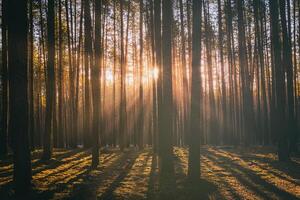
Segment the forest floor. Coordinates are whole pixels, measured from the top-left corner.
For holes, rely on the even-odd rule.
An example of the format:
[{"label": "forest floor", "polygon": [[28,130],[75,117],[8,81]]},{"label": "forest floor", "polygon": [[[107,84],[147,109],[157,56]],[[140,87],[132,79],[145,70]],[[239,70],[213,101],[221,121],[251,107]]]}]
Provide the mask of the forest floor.
[{"label": "forest floor", "polygon": [[[102,151],[100,157],[101,165],[95,170],[90,170],[91,158],[90,151],[81,149],[73,150],[64,150],[56,149],[53,153],[53,159],[46,163],[40,161],[41,151],[35,151],[32,155],[32,170],[34,190],[31,195],[30,199],[101,199],[105,200],[116,199],[134,200],[145,199],[162,200],[175,199],[181,200],[192,199],[287,199],[300,199],[300,158],[293,157],[290,163],[281,163],[276,160],[276,155],[272,149],[259,147],[246,150],[241,148],[223,147],[202,147],[201,152],[201,180],[197,183],[192,184],[187,181],[188,153],[187,148],[174,148],[174,175],[164,180],[158,177],[157,157],[152,154],[151,148],[140,151],[129,149],[123,152],[113,149]],[[10,159],[0,162],[0,200],[13,199],[12,180],[13,166]]]}]

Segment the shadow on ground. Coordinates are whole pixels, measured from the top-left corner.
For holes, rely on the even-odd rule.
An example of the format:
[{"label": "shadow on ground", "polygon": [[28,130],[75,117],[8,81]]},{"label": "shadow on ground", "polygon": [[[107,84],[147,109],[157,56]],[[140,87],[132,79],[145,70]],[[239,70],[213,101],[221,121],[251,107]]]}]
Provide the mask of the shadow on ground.
[{"label": "shadow on ground", "polygon": [[173,199],[178,200],[217,199],[300,199],[300,187],[299,172],[300,166],[299,158],[295,158],[289,163],[283,163],[277,162],[274,152],[261,149],[242,151],[233,148],[205,147],[201,153],[201,178],[196,182],[191,183],[187,180],[188,156],[188,150],[184,148],[174,148],[174,172],[163,178],[159,176],[157,156],[153,155],[151,149],[145,149],[141,151],[130,149],[123,152],[113,149],[103,152],[100,157],[101,165],[95,170],[90,169],[91,159],[90,150],[55,150],[53,159],[47,163],[39,161],[39,152],[34,154],[32,162],[34,190],[26,196],[19,198],[14,195],[12,180],[12,165],[10,160],[0,161],[0,200],[13,199],[74,199],[127,200],[147,199],[152,200],[164,200]]}]

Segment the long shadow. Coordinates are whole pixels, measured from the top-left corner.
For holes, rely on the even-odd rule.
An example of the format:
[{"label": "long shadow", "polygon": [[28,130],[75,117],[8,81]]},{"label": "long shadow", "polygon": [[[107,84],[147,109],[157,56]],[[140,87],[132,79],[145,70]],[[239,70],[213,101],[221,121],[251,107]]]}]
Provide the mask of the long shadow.
[{"label": "long shadow", "polygon": [[[2,189],[0,189],[0,194],[1,200],[28,200],[42,200],[52,199],[54,195],[54,193],[50,191],[38,191],[34,189],[33,188],[30,192],[29,190],[28,193],[20,195],[15,195],[11,188],[7,189],[7,187],[5,191],[2,191]],[[10,190],[9,192],[7,191]],[[10,187],[12,187],[11,185]]]},{"label": "long shadow", "polygon": [[[254,185],[249,182],[245,177],[249,178],[252,182],[262,187],[266,190],[278,196],[282,199],[298,199],[297,197],[269,183],[261,178],[251,170],[243,167],[235,163],[230,159],[220,155],[208,155],[213,153],[214,152],[210,152],[205,155],[215,163],[219,163],[219,165],[225,168],[234,175],[235,178],[252,190],[258,194],[266,199],[270,198],[269,197],[266,193],[261,190]],[[226,162],[225,163],[220,163],[220,159]],[[241,173],[240,173],[233,169],[236,169],[240,171]],[[242,172],[243,177],[241,174]]]},{"label": "long shadow", "polygon": [[300,175],[299,171],[300,167],[299,163],[293,161],[285,162],[281,162],[266,158],[262,158],[254,157],[252,159],[263,162],[268,163],[271,167],[280,171],[295,179],[300,179]]},{"label": "long shadow", "polygon": [[198,178],[198,180],[191,182],[188,180],[184,171],[184,167],[179,158],[175,154],[173,157],[173,164],[174,170],[167,174],[162,176],[158,171],[157,166],[158,162],[158,158],[154,155],[153,157],[149,181],[147,195],[148,200],[174,200],[178,199],[183,200],[190,200],[209,199],[213,199],[212,196],[218,193],[216,185],[206,180]]},{"label": "long shadow", "polygon": [[[40,159],[35,162],[32,162],[32,174],[34,175],[44,170],[55,168],[67,162],[70,162],[78,158],[77,156],[67,161],[63,162],[61,160],[65,158],[75,156],[73,155],[79,154],[84,151],[80,149],[72,151],[71,151],[58,156],[46,162]],[[13,172],[11,168],[9,171],[5,172],[0,171],[0,176],[3,177],[7,176],[12,175]],[[43,167],[36,169],[38,167],[42,165],[44,165]],[[10,164],[12,164],[11,162]]]},{"label": "long shadow", "polygon": [[68,158],[68,160],[62,161],[63,160],[54,159],[46,162],[41,168],[35,169],[33,171],[33,175],[34,175],[43,171],[46,170],[58,168],[59,166],[63,166],[64,164],[71,163],[75,161],[80,160],[90,155],[90,152],[86,151],[81,151],[83,152],[79,152],[72,157]]},{"label": "long shadow", "polygon": [[[70,179],[66,182],[62,184],[55,185],[58,187],[51,192],[56,193],[61,192],[69,187],[71,183],[77,182],[77,181],[81,179],[83,180],[82,183],[88,183],[90,178],[90,176],[89,175],[92,170],[90,166],[88,166],[81,170],[81,172],[76,173],[76,176]],[[117,156],[116,154],[110,155],[109,154],[104,157],[104,162],[106,162],[112,159]],[[54,185],[56,183],[52,183],[50,186],[50,187]],[[116,161],[113,162],[117,163],[118,162],[118,158]],[[102,167],[99,167],[99,169],[102,169]],[[60,181],[58,180],[59,181],[54,181],[56,182]],[[74,192],[74,191],[75,190],[71,191]],[[69,177],[64,177],[67,178]],[[72,176],[71,174],[70,176]]]},{"label": "long shadow", "polygon": [[[68,162],[72,160],[78,159],[78,157],[72,158],[72,159],[65,162],[61,162],[62,159],[78,154],[81,152],[84,152],[80,149],[77,150],[68,152],[58,156],[48,162],[48,165],[42,166],[41,168],[35,169],[32,170],[32,174],[34,175],[45,170],[49,169],[53,169]],[[12,180],[11,181],[5,184],[0,187],[0,194],[1,200],[3,199],[7,199],[16,198],[12,196],[14,195],[13,189],[13,185]],[[43,193],[44,194],[46,194],[46,192],[37,192],[34,188],[30,193],[29,195],[36,197]],[[11,169],[10,171],[3,173],[1,173],[1,177],[12,176],[13,171]],[[35,168],[44,163],[45,165],[45,163],[39,160],[35,162],[34,162],[32,166],[35,167]],[[37,151],[34,155],[35,159],[39,154]]]},{"label": "long shadow", "polygon": [[[11,151],[9,154],[4,157],[1,157],[0,160],[0,168],[6,165],[12,164],[13,160],[13,154]],[[41,157],[42,151],[43,150],[39,149],[37,150],[31,151],[31,157],[32,159],[36,159],[40,157]]]},{"label": "long shadow", "polygon": [[[248,181],[245,177],[248,177],[249,175],[248,176],[245,174],[238,168],[236,169],[239,169],[240,173],[239,173],[235,170],[231,169],[233,168],[223,163],[219,163],[221,162],[215,158],[214,157],[210,155],[206,155],[207,158],[211,160],[214,164],[215,165],[219,166],[225,169],[232,174],[234,178],[235,178],[242,184],[246,187],[253,191],[256,194],[265,199],[269,198],[268,197],[268,195],[264,192],[259,189],[252,183]],[[226,184],[226,182],[224,179],[224,184]],[[231,188],[229,189],[233,191],[233,188]]]},{"label": "long shadow", "polygon": [[[110,186],[110,191],[114,187],[118,184],[118,180],[120,183],[124,177],[125,178],[128,172],[129,172],[137,157],[137,155],[132,156],[130,153],[126,152],[127,153],[122,153],[122,155],[117,159],[107,168],[103,169],[104,168],[100,166],[98,170],[102,170],[102,174],[96,177],[93,177],[88,174],[83,174],[77,179],[83,179],[81,183],[76,186],[73,190],[71,196],[64,198],[69,200],[78,199],[96,199],[97,197],[97,189],[101,184],[103,180],[106,180],[111,178],[111,173],[115,167],[124,166],[125,166],[125,171],[124,173],[124,168],[121,174],[120,173],[116,179],[119,179],[114,181]],[[109,195],[109,189],[105,190],[106,195]],[[125,162],[125,165],[122,164]],[[128,157],[132,157],[131,159]],[[71,180],[74,181],[76,180]]]},{"label": "long shadow", "polygon": [[[220,153],[224,153],[230,155],[238,156],[241,159],[248,162],[252,162],[256,165],[262,169],[267,171],[271,174],[285,180],[297,185],[298,183],[299,185],[299,181],[293,181],[296,180],[300,180],[300,175],[299,171],[300,167],[299,163],[293,162],[295,161],[283,162],[275,161],[275,160],[268,158],[260,158],[254,155],[244,155],[246,154],[237,155],[236,153],[229,151],[228,152],[223,150],[217,149],[213,149],[216,151]],[[280,174],[281,173],[283,173],[295,180],[292,180]],[[269,166],[270,168],[264,166],[264,164]]]},{"label": "long shadow", "polygon": [[[71,155],[81,151],[83,151],[84,150],[79,148],[77,149],[55,149],[54,152],[53,158],[60,159],[61,159],[65,157],[71,156]],[[6,165],[12,164],[13,162],[13,155],[12,153],[10,154],[4,158],[0,159],[0,168]],[[31,159],[33,160],[38,159],[42,157],[42,149],[38,149],[38,150],[31,151]],[[39,163],[42,161],[40,160],[39,160],[35,163]],[[56,155],[57,154],[59,155]]]},{"label": "long shadow", "polygon": [[147,199],[154,199],[154,195],[156,192],[158,186],[157,181],[158,183],[157,165],[158,161],[156,160],[158,159],[156,154],[153,154],[152,158],[151,169],[149,176],[148,188],[147,195]]},{"label": "long shadow", "polygon": [[134,159],[127,160],[127,161],[124,166],[122,171],[117,177],[106,191],[98,198],[96,199],[105,200],[110,199],[114,199],[114,190],[118,188],[121,184],[121,183],[127,175],[133,166],[137,158],[137,154],[134,158]]},{"label": "long shadow", "polygon": [[1,170],[0,173],[0,177],[3,178],[9,176],[13,174],[13,166],[12,168],[4,170]]},{"label": "long shadow", "polygon": [[[32,168],[34,168],[42,164],[47,164],[52,165],[50,164],[60,163],[58,162],[68,157],[72,157],[77,154],[86,151],[82,149],[74,149],[76,150],[69,151],[65,153],[63,153],[57,156],[54,156],[53,159],[52,159],[48,162],[46,162],[41,159],[40,159],[37,161],[33,163],[32,164]],[[39,158],[41,158],[42,155],[41,154]]]},{"label": "long shadow", "polygon": [[13,160],[13,158],[12,154],[10,154],[4,157],[0,158],[0,168],[5,166],[11,164]]},{"label": "long shadow", "polygon": [[[288,162],[280,162],[276,160],[269,158],[265,157],[261,157],[261,158],[254,155],[250,155],[240,154],[242,155],[238,155],[243,159],[248,161],[255,160],[253,161],[258,161],[263,163],[267,163],[269,165],[273,168],[286,174],[291,177],[295,179],[300,179],[300,175],[299,171],[300,167],[300,164],[292,160]],[[221,150],[217,149],[213,149],[224,153],[234,154],[234,152],[230,151]]]},{"label": "long shadow", "polygon": [[[86,167],[85,167],[82,172],[80,172],[73,178],[72,178],[65,183],[64,184],[60,184],[52,183],[54,184],[49,185],[49,187],[47,191],[42,191],[38,189],[36,189],[33,185],[33,189],[26,196],[25,198],[24,196],[20,199],[24,199],[37,200],[44,199],[42,200],[52,199],[55,194],[59,192],[63,191],[68,188],[70,184],[80,179],[85,177],[90,173],[91,169],[92,168]],[[0,199],[3,200],[10,199],[8,200],[15,199],[19,199],[21,198],[20,197],[15,196],[13,190],[13,186],[12,182],[9,183],[0,188]],[[105,162],[115,157],[115,154],[111,155],[112,154],[108,154],[103,157],[104,162]],[[51,185],[54,186],[52,185],[56,184],[56,188],[51,187]],[[49,166],[45,166],[47,167],[47,169],[52,167]],[[67,156],[63,156],[65,157],[59,157],[62,159]],[[67,167],[66,171],[70,169],[68,168]],[[42,177],[43,180],[46,177]],[[67,162],[62,162],[65,163]]]},{"label": "long shadow", "polygon": [[[72,183],[76,182],[81,179],[83,180],[83,183],[85,183],[89,181],[90,176],[89,176],[92,169],[89,166],[85,168],[81,172],[77,173],[75,177],[70,179],[66,182],[62,184],[56,184],[56,185],[55,189],[50,189],[45,192],[43,192],[37,191],[31,198],[31,199],[36,200],[42,199],[45,200],[53,198],[54,194],[61,192],[67,189],[70,185]],[[111,155],[109,154],[103,158],[106,162],[116,156],[115,154]],[[84,196],[83,194],[83,198],[78,198],[81,199],[89,199],[85,197],[88,197],[89,195],[87,192]],[[76,195],[73,196],[75,197],[70,198],[68,197],[64,199],[75,199]],[[117,160],[113,162],[118,162],[118,160]],[[53,184],[51,184],[53,187],[54,182]],[[70,192],[74,192],[73,190]]]},{"label": "long shadow", "polygon": [[[47,175],[40,178],[37,180],[47,179],[49,177],[58,175],[63,172],[67,171],[73,168],[74,167],[78,166],[80,163],[89,161],[91,160],[91,156],[87,155],[86,154],[83,158],[83,156],[77,159],[79,160],[73,163],[74,162],[70,162],[73,164],[66,166],[68,167],[65,167],[61,169],[48,174]],[[62,166],[67,163],[64,163],[58,166]],[[53,167],[54,170],[57,167]],[[51,169],[53,168],[49,168],[47,169]]]},{"label": "long shadow", "polygon": [[[220,196],[222,195],[218,193],[216,185],[209,181],[202,178],[200,178],[197,180],[190,181],[184,171],[184,165],[180,160],[177,156],[175,162],[181,162],[176,164],[177,168],[176,179],[178,180],[182,180],[182,182],[178,182],[177,185],[175,192],[176,197],[180,197],[179,199],[195,200],[202,199],[211,199],[211,197],[216,195]],[[184,151],[184,157],[186,158],[188,157],[188,153]]]},{"label": "long shadow", "polygon": [[[163,174],[159,174],[158,195],[158,199],[160,200],[171,199],[175,199],[176,197],[177,188],[176,185],[175,170],[170,170],[169,173],[162,175]],[[174,167],[174,166],[175,165],[171,166]]]},{"label": "long shadow", "polygon": [[216,195],[217,191],[217,189],[216,185],[204,179],[200,179],[197,181],[192,181],[194,182],[187,181],[189,180],[184,181],[183,186],[182,188],[177,188],[176,195],[181,195],[183,198],[180,199],[192,200],[205,199],[210,199],[210,197]]},{"label": "long shadow", "polygon": [[[1,174],[9,169],[12,169],[13,167],[12,165],[11,167],[9,166],[13,164],[12,161],[11,159],[11,161],[7,161],[7,163],[6,163],[1,166],[0,167],[0,174]],[[4,169],[5,168],[7,169]]]},{"label": "long shadow", "polygon": [[[270,168],[269,168],[263,165],[266,163],[260,162],[257,160],[255,158],[251,159],[250,158],[248,159],[243,158],[243,160],[247,161],[247,162],[255,160],[254,161],[254,164],[256,165],[260,168],[266,171],[274,176],[278,177],[279,178],[287,181],[291,183],[296,184],[296,185],[300,183],[299,180],[297,173],[300,173],[298,172],[297,171],[294,175],[293,173],[294,177],[290,176],[292,179],[286,177],[280,174],[281,173],[283,173],[287,175],[286,173],[280,170],[276,169],[271,165],[270,164]],[[297,170],[299,171],[300,167],[299,165],[299,168]],[[273,170],[277,170],[280,172],[275,171]],[[294,181],[294,179],[297,180],[299,181]],[[255,162],[255,161],[257,161],[259,162]]]},{"label": "long shadow", "polygon": [[[70,180],[65,183],[59,185],[68,185],[68,184],[81,178],[88,174],[91,170],[90,166],[89,166],[82,169],[84,171],[76,171],[76,172],[72,174],[68,174],[68,176],[58,179],[53,183],[48,186],[50,187],[56,184],[56,182],[59,182],[63,180],[73,176],[73,175],[77,175],[75,177],[70,179]],[[104,161],[102,162],[106,162],[116,157],[118,155],[114,154],[111,154],[113,155],[108,155],[104,157]],[[74,169],[72,168],[83,162],[90,161],[91,161],[91,158],[88,159],[81,162],[76,163],[70,166],[69,166],[67,170]],[[53,176],[59,175],[59,173],[66,171],[66,169],[65,169],[60,170],[60,171],[50,175]],[[44,180],[44,177],[43,178]]]},{"label": "long shadow", "polygon": [[[233,189],[235,188],[229,187],[228,186],[227,182],[226,184],[226,179],[221,176],[217,178],[219,179],[221,183],[221,187],[225,189],[229,192],[231,193],[229,194],[233,196],[233,199],[239,199],[241,198],[239,194]],[[211,164],[202,162],[204,167],[208,168],[208,169],[212,168]],[[221,197],[223,197],[220,199],[226,199],[217,189],[216,194]],[[201,156],[202,159],[205,158],[208,160],[209,159],[205,156]]]}]

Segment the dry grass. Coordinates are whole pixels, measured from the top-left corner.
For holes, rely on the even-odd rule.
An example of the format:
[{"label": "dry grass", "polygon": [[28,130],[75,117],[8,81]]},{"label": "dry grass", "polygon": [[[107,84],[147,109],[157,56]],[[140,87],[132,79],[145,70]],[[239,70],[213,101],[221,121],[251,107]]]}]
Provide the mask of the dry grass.
[{"label": "dry grass", "polygon": [[[191,199],[300,199],[300,159],[295,157],[291,163],[281,163],[277,161],[273,149],[261,148],[241,149],[237,148],[203,147],[201,151],[201,170],[202,178],[196,183],[190,184],[187,179],[188,163],[188,150],[184,148],[174,148],[174,173],[171,177],[163,179],[159,177],[157,157],[153,155],[151,149],[146,149],[139,151],[132,149],[121,152],[115,148],[100,154],[101,165],[95,170],[90,170],[91,156],[89,150],[65,150],[55,149],[52,160],[47,163],[40,161],[41,151],[32,152],[33,181],[34,189],[31,195],[31,199],[131,199],[135,200],[142,199],[176,199],[180,200]],[[12,173],[13,167],[10,159],[0,162],[0,199],[13,199]]]}]

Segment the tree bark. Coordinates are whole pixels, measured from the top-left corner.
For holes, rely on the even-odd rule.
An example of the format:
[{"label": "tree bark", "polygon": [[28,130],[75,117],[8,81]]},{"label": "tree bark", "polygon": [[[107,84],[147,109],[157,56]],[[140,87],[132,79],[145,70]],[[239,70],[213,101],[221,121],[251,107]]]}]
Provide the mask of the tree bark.
[{"label": "tree bark", "polygon": [[253,138],[253,134],[255,130],[254,119],[253,105],[251,92],[250,87],[250,78],[248,60],[247,56],[246,41],[245,33],[244,18],[244,13],[243,9],[244,5],[244,0],[237,0],[236,3],[237,3],[238,17],[238,39],[239,61],[239,65],[241,76],[242,91],[243,109],[244,112],[243,121],[245,128],[244,132],[245,134],[244,139],[244,143],[247,145],[252,143]]},{"label": "tree bark", "polygon": [[201,118],[202,108],[201,104],[202,98],[201,72],[200,68],[201,66],[200,59],[201,61],[201,27],[202,19],[201,15],[202,9],[202,1],[193,0],[192,11],[192,56],[192,77],[191,102],[190,123],[189,150],[188,173],[189,179],[193,181],[194,180],[198,180],[200,177],[200,141],[201,125],[202,121]]},{"label": "tree bark", "polygon": [[2,105],[1,121],[0,142],[0,159],[6,156],[8,152],[8,81],[7,50],[7,0],[3,0],[2,3],[2,26],[1,24],[2,32],[2,69],[1,73],[2,81],[1,79],[3,91],[2,92]]},{"label": "tree bark", "polygon": [[94,54],[95,61],[95,65],[92,69],[92,77],[93,99],[93,140],[92,161],[92,167],[95,168],[99,165],[99,135],[100,113],[101,113],[100,108],[101,108],[100,104],[101,84],[100,86],[101,74],[101,63],[102,59],[101,54],[102,56],[100,40],[101,42],[101,11],[102,1],[96,0],[95,1],[95,41],[94,45],[95,49],[95,56]]},{"label": "tree bark", "polygon": [[43,159],[48,161],[51,157],[51,128],[53,116],[53,108],[54,104],[53,104],[55,96],[54,90],[55,86],[55,74],[54,70],[55,58],[55,35],[54,26],[55,28],[54,20],[55,22],[54,0],[48,0],[48,1],[47,30],[48,34],[47,35],[47,44],[48,54],[47,59],[48,57],[47,64],[47,73],[46,94],[46,107],[45,128],[45,134],[43,140],[44,149],[43,150]]},{"label": "tree bark", "polygon": [[172,145],[172,112],[173,108],[172,87],[172,38],[170,35],[172,31],[172,0],[164,0],[162,3],[162,65],[163,67],[161,76],[163,97],[162,98],[162,106],[159,108],[161,113],[161,124],[159,132],[160,138],[159,137],[160,143],[159,147],[160,149],[160,172],[163,177],[173,173],[174,172],[173,165],[172,156],[173,152]]},{"label": "tree bark", "polygon": [[85,74],[84,83],[84,92],[85,96],[84,101],[84,126],[83,128],[85,133],[84,136],[84,146],[86,147],[90,147],[91,145],[91,141],[90,120],[91,115],[90,110],[91,112],[90,105],[90,85],[89,81],[90,73],[90,67],[92,64],[92,35],[90,7],[90,0],[86,0],[83,2],[84,10],[84,40],[84,53],[85,51],[84,60],[84,65],[85,69],[84,70]]},{"label": "tree bark", "polygon": [[31,187],[31,162],[29,145],[28,120],[28,40],[27,36],[28,32],[27,8],[28,6],[27,1],[10,0],[7,1],[8,11],[8,56],[9,78],[9,133],[12,137],[14,170],[13,174],[13,178],[16,194],[17,196],[22,197],[28,192]]},{"label": "tree bark", "polygon": [[[278,160],[283,161],[289,160],[288,140],[288,136],[286,133],[286,120],[284,116],[285,114],[285,89],[284,74],[284,70],[282,66],[281,52],[282,48],[280,40],[278,21],[279,20],[278,7],[278,0],[269,0],[270,9],[271,29],[271,36],[273,60],[273,68],[276,82],[272,83],[275,84],[275,88],[276,94],[273,94],[276,99],[276,104],[273,109],[275,109],[273,113],[276,114],[275,119],[275,123],[272,124],[277,126],[273,128],[276,132],[276,137],[278,144]],[[275,125],[280,123],[280,126]]]}]

